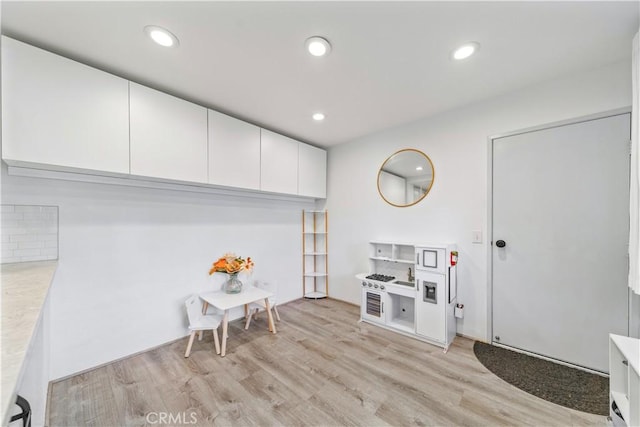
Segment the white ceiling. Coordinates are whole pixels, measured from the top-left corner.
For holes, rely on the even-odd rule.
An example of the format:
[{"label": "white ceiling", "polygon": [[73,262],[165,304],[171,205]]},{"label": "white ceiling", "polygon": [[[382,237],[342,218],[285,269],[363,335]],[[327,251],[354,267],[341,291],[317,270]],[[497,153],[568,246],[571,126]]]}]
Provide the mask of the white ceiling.
[{"label": "white ceiling", "polygon": [[[631,40],[639,26],[640,3],[636,1],[570,2],[301,2],[62,2],[2,1],[2,33],[61,54],[304,141],[325,147],[543,81],[630,58]],[[152,43],[143,32],[144,25],[160,25],[172,31],[181,40],[179,49],[166,49]],[[334,45],[331,54],[324,58],[311,57],[304,50],[304,40],[313,35],[322,35]],[[481,42],[480,52],[470,59],[454,63],[450,58],[451,49],[465,41]],[[320,124],[311,120],[312,112],[323,111],[327,119]]]}]

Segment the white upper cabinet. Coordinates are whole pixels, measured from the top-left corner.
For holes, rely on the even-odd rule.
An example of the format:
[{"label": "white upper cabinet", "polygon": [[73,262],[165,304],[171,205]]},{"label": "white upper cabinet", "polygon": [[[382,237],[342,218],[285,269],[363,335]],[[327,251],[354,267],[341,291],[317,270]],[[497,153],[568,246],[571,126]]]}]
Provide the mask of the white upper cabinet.
[{"label": "white upper cabinet", "polygon": [[136,175],[177,180],[204,183],[208,183],[207,150],[207,112],[206,108],[149,88],[130,82],[130,116],[131,174]]},{"label": "white upper cabinet", "polygon": [[104,175],[127,174],[137,177],[148,177],[318,198],[326,198],[326,151],[147,87],[135,83],[7,37],[2,36],[2,158],[8,165]]},{"label": "white upper cabinet", "polygon": [[299,149],[298,160],[298,194],[302,196],[308,196],[318,198],[326,198],[326,181],[327,155],[326,151],[300,142]]},{"label": "white upper cabinet", "polygon": [[2,156],[10,165],[25,162],[119,173],[129,173],[129,143],[128,84],[126,80],[6,37],[2,37]]},{"label": "white upper cabinet", "polygon": [[260,159],[261,155],[260,144],[260,128],[256,126],[212,110],[208,110],[209,160],[209,183],[219,185],[257,190],[260,190]]},{"label": "white upper cabinet", "polygon": [[291,194],[298,194],[298,152],[299,142],[290,138],[284,136],[261,128],[261,190],[271,192]]}]

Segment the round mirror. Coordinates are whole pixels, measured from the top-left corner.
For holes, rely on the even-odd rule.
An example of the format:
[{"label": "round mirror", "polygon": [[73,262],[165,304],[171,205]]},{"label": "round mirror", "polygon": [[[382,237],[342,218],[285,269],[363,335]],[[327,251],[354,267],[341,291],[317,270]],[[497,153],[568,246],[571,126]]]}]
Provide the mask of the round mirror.
[{"label": "round mirror", "polygon": [[426,196],[432,187],[434,178],[434,170],[433,165],[429,157],[420,151],[415,149],[405,149],[397,152],[387,158],[380,168],[378,175],[377,182],[378,190],[382,198],[388,203],[394,206],[401,207],[406,207],[416,204]]}]

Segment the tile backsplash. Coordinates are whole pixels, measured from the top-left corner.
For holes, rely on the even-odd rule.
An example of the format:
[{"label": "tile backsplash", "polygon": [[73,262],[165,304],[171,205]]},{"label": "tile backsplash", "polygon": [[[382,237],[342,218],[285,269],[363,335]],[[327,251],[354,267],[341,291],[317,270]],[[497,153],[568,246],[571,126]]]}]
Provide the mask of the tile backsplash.
[{"label": "tile backsplash", "polygon": [[58,259],[58,206],[12,205],[0,205],[1,263],[25,262],[30,261],[53,260]]}]

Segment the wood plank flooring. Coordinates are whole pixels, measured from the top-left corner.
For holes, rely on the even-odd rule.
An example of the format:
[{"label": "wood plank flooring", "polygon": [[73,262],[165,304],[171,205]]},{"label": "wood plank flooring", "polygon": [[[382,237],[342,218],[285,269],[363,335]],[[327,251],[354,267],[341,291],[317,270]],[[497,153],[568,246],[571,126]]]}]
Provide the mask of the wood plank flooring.
[{"label": "wood plank flooring", "polygon": [[513,426],[570,426],[605,425],[605,418],[568,409],[530,395],[506,383],[491,373],[478,362],[473,353],[473,341],[458,337],[447,355],[439,348],[359,321],[358,307],[333,300],[298,300],[278,307],[281,318],[276,336],[267,332],[265,314],[245,332],[243,320],[231,321],[226,358],[215,355],[212,335],[207,333],[203,341],[195,341],[190,358],[184,359],[187,338],[52,384],[49,426],[233,425],[238,426]]}]

